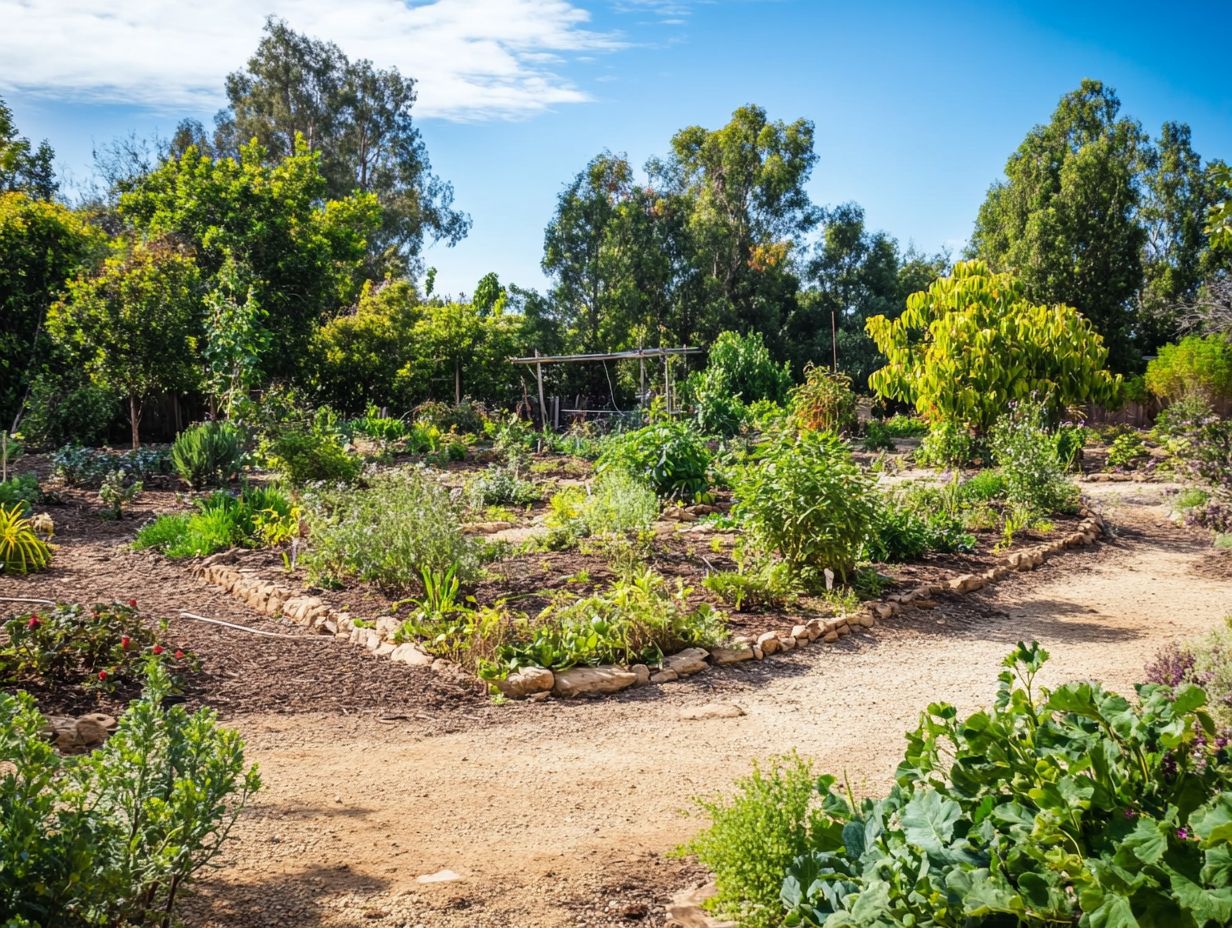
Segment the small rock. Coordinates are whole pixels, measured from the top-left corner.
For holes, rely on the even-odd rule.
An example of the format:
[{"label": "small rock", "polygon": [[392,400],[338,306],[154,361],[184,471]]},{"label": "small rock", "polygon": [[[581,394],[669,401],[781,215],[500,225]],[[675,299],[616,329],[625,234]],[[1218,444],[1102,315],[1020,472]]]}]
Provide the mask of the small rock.
[{"label": "small rock", "polygon": [[685,720],[699,720],[714,719],[737,718],[745,715],[744,710],[738,706],[731,704],[712,703],[701,706],[687,708],[681,711],[681,718]]},{"label": "small rock", "polygon": [[416,878],[416,882],[422,884],[431,884],[458,881],[462,879],[460,875],[453,871],[448,869],[443,869],[431,874],[422,875]]},{"label": "small rock", "polygon": [[555,683],[555,676],[552,671],[545,668],[534,666],[527,666],[519,669],[504,679],[494,682],[498,689],[507,696],[516,697],[530,696],[535,693],[551,691]]},{"label": "small rock", "polygon": [[555,674],[552,691],[556,696],[573,697],[589,693],[614,693],[632,686],[637,682],[637,675],[633,672],[611,665],[595,667],[576,667]]},{"label": "small rock", "polygon": [[783,651],[789,651],[794,649],[797,645],[797,641],[795,637],[785,634],[779,634],[778,639],[781,647]]},{"label": "small rock", "polygon": [[651,671],[647,665],[638,663],[632,666],[628,669],[636,675],[637,679],[635,686],[643,686],[651,683]]},{"label": "small rock", "polygon": [[752,659],[754,658],[753,649],[746,645],[741,647],[723,648],[724,647],[711,648],[709,652],[711,660],[717,665],[726,665]]},{"label": "small rock", "polygon": [[655,684],[661,684],[675,681],[679,679],[679,674],[672,670],[662,670],[650,676],[650,683]]},{"label": "small rock", "polygon": [[791,635],[796,639],[798,643],[811,641],[814,636],[806,624],[798,624],[792,627]]},{"label": "small rock", "polygon": [[830,631],[825,633],[822,640],[826,643],[834,643],[838,641],[840,636],[837,631]]},{"label": "small rock", "polygon": [[756,643],[757,647],[760,647],[765,655],[772,655],[781,650],[781,645],[776,632],[767,632],[758,637]]},{"label": "small rock", "polygon": [[707,667],[708,654],[704,649],[695,647],[686,649],[665,658],[662,663],[663,669],[670,669],[682,676],[698,673]]},{"label": "small rock", "polygon": [[389,656],[392,661],[413,666],[431,666],[434,659],[413,643],[405,643],[394,648]]}]

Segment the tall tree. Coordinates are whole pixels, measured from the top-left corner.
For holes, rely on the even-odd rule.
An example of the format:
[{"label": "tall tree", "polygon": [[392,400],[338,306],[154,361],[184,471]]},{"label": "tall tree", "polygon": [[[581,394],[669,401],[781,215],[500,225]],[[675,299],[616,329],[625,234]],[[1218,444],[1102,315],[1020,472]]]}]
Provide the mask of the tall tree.
[{"label": "tall tree", "polygon": [[1066,303],[1079,309],[1105,338],[1113,367],[1124,370],[1137,364],[1133,334],[1132,308],[1143,279],[1143,256],[1147,235],[1137,216],[1142,196],[1138,179],[1150,160],[1149,138],[1135,120],[1119,116],[1120,102],[1112,88],[1089,78],[1075,91],[1063,96],[1049,123],[1035,127],[1006,163],[1006,181],[994,184],[978,214],[970,250],[998,270],[1016,270],[1032,300],[1042,303]]},{"label": "tall tree", "polygon": [[378,278],[386,272],[416,269],[425,242],[443,241],[452,246],[469,231],[470,218],[453,208],[453,188],[432,173],[427,148],[411,116],[416,97],[415,80],[402,76],[397,69],[378,69],[368,60],[351,61],[336,45],[296,33],[283,20],[268,18],[264,35],[246,69],[227,76],[226,89],[230,107],[217,116],[219,149],[233,154],[255,137],[274,161],[294,154],[299,136],[310,152],[319,152],[326,196],[339,200],[355,192],[375,194],[382,208],[382,227],[369,243],[373,276]]},{"label": "tall tree", "polygon": [[200,334],[201,300],[198,271],[191,257],[166,242],[122,243],[97,273],[82,276],[69,283],[66,298],[53,306],[47,324],[53,336],[80,349],[90,374],[106,388],[128,398],[133,449],[139,447],[139,428],[143,402],[150,394],[195,389],[199,384],[198,338]]},{"label": "tall tree", "polygon": [[763,108],[749,104],[735,111],[728,124],[714,131],[692,125],[673,136],[669,158],[651,162],[649,171],[666,193],[683,196],[689,207],[688,224],[696,266],[705,279],[711,337],[721,329],[777,331],[787,301],[794,299],[797,285],[790,268],[791,250],[820,217],[804,189],[816,160],[813,123],[803,119],[794,122],[770,121]]},{"label": "tall tree", "polygon": [[45,139],[36,148],[29,140],[18,135],[12,112],[0,98],[0,193],[11,192],[23,192],[36,199],[49,200],[56,195],[59,186],[54,175],[54,151]]}]

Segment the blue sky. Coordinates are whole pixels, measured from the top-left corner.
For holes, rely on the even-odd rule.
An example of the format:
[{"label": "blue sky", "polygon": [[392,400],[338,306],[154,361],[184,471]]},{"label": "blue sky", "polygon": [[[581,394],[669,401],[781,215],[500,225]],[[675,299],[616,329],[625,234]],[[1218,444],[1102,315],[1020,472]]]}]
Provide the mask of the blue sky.
[{"label": "blue sky", "polygon": [[397,67],[421,81],[420,125],[437,173],[454,184],[457,205],[473,216],[473,232],[456,248],[432,247],[425,256],[446,292],[469,291],[482,274],[494,269],[504,281],[539,287],[542,233],[562,185],[603,149],[626,153],[638,164],[666,150],[671,134],[689,124],[719,127],[740,104],[758,103],[774,118],[813,120],[819,159],[808,189],[817,203],[859,202],[870,225],[926,251],[963,246],[986,189],[1031,126],[1047,119],[1058,98],[1089,75],[1116,87],[1124,109],[1154,134],[1165,119],[1190,123],[1196,149],[1206,158],[1232,159],[1232,79],[1226,63],[1232,4],[1038,3],[833,3],[816,0],[420,0],[269,0],[262,10],[245,0],[222,0],[195,10],[172,0],[0,0],[0,88],[23,134],[52,141],[61,171],[78,179],[89,172],[91,146],[131,132],[168,134],[183,115],[209,121],[222,99],[222,78],[256,47],[263,13],[278,12],[297,29],[338,42],[349,55]]}]

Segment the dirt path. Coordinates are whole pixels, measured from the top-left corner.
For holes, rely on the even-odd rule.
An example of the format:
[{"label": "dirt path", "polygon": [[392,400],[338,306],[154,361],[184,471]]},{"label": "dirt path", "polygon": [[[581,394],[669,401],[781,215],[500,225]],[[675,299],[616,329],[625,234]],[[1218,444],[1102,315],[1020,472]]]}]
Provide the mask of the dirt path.
[{"label": "dirt path", "polygon": [[[227,926],[517,926],[662,925],[662,904],[672,891],[698,876],[692,866],[664,855],[699,826],[687,813],[692,797],[725,789],[755,759],[797,749],[866,788],[879,788],[889,779],[905,732],[926,702],[945,699],[969,710],[990,700],[1000,660],[1018,639],[1039,639],[1053,654],[1045,682],[1090,676],[1127,689],[1160,644],[1214,628],[1232,608],[1227,566],[1206,543],[1170,526],[1158,485],[1090,486],[1119,529],[1113,541],[1002,584],[993,590],[895,620],[892,625],[778,661],[711,673],[701,680],[629,693],[613,700],[499,708],[476,725],[443,734],[430,720],[381,724],[370,714],[241,715],[231,721],[243,731],[269,785],[238,829],[226,866],[203,887],[190,922],[196,928]],[[717,701],[741,707],[743,717],[685,721],[681,711]],[[416,878],[448,869],[459,879],[425,884]]]}]

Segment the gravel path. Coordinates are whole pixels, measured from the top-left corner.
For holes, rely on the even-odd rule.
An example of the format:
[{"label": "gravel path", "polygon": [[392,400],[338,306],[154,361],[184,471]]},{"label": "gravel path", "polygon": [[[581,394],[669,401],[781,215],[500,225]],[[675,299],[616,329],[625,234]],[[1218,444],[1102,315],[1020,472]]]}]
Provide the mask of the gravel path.
[{"label": "gravel path", "polygon": [[[1160,644],[1211,630],[1232,608],[1227,556],[1169,524],[1161,485],[1089,485],[1116,526],[1115,538],[1091,551],[1073,552],[979,594],[897,618],[891,625],[769,662],[713,672],[696,681],[631,692],[610,700],[477,709],[444,730],[431,716],[378,721],[379,713],[241,713],[233,718],[261,766],[268,787],[241,823],[222,870],[201,887],[188,923],[195,928],[226,926],[387,926],[559,928],[596,925],[661,925],[667,896],[701,877],[694,865],[665,856],[701,824],[688,814],[692,797],[726,789],[754,760],[797,749],[828,769],[848,774],[858,791],[880,789],[889,781],[907,729],[927,702],[945,699],[968,711],[991,700],[1000,660],[1018,639],[1039,639],[1052,653],[1045,684],[1087,676],[1126,690]],[[715,702],[741,707],[739,717],[685,720],[684,713]],[[458,878],[431,882],[418,879],[445,870]]]}]

